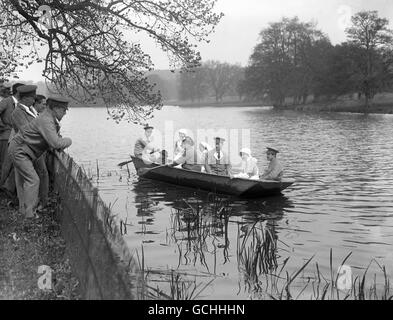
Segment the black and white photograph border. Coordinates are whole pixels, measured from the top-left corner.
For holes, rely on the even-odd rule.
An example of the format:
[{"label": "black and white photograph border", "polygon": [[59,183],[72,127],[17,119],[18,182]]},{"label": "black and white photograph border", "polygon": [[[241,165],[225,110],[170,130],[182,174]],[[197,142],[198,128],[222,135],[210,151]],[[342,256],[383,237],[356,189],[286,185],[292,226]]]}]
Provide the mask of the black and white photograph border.
[{"label": "black and white photograph border", "polygon": [[368,1],[358,0],[241,0],[86,0],[2,0],[0,10],[0,300],[144,300],[143,315],[176,317],[229,315],[246,317],[250,300],[392,300],[393,248],[393,2],[385,0]]}]

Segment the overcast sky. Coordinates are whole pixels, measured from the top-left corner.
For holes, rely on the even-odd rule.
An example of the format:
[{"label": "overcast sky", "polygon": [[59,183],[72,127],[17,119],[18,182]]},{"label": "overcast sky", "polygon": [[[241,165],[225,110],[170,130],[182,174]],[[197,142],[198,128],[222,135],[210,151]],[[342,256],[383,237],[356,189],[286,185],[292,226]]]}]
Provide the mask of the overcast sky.
[{"label": "overcast sky", "polygon": [[[220,11],[225,14],[215,32],[210,38],[211,42],[207,44],[202,44],[199,48],[204,61],[213,59],[233,63],[239,63],[245,66],[252,51],[258,40],[258,33],[271,22],[279,21],[283,17],[292,17],[297,16],[303,21],[314,21],[318,23],[319,29],[326,33],[334,44],[345,41],[344,29],[351,15],[361,10],[378,10],[380,16],[388,18],[391,22],[391,27],[393,20],[393,0],[387,0],[310,0],[218,0],[216,11]],[[156,69],[168,69],[168,63],[165,55],[151,43],[145,43],[146,52],[151,54]],[[22,80],[41,80],[42,65],[35,65],[20,74]]]}]

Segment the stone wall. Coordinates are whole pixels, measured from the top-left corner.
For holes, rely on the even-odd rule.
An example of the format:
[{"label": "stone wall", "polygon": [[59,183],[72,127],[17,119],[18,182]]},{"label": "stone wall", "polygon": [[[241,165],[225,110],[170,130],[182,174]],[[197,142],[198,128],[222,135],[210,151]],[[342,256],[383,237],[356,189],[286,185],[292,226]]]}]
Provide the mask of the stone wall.
[{"label": "stone wall", "polygon": [[52,153],[48,155],[48,169],[54,189],[58,195],[59,204],[57,212],[61,224],[62,234],[67,244],[67,249],[73,269],[80,282],[80,288],[83,299],[137,299],[138,295],[139,272],[135,257],[131,253],[124,241],[114,218],[110,211],[98,194],[98,190],[93,185],[82,169],[73,160],[70,156],[63,152],[61,153]]}]

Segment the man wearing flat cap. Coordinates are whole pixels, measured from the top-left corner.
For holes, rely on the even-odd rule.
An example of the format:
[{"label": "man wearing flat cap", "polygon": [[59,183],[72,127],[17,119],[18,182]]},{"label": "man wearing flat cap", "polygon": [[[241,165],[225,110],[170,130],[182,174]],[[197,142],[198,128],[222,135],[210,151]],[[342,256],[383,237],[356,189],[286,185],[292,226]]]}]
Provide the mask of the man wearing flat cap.
[{"label": "man wearing flat cap", "polygon": [[261,177],[262,180],[268,180],[281,181],[283,174],[283,169],[277,158],[278,150],[270,147],[267,147],[266,156],[267,154],[267,159],[269,162],[268,168],[266,169],[264,173]]},{"label": "man wearing flat cap", "polygon": [[209,151],[205,160],[205,169],[206,173],[227,176],[231,176],[231,166],[228,155],[226,153],[223,148],[223,146],[225,139],[221,137],[215,137],[215,149]]},{"label": "man wearing flat cap", "polygon": [[11,95],[10,93],[10,89],[11,88],[0,85],[0,101],[4,100],[4,99],[9,97]]},{"label": "man wearing flat cap", "polygon": [[153,146],[153,138],[152,134],[153,134],[154,127],[150,125],[145,125],[144,128],[144,137],[139,138],[135,143],[134,150],[134,156],[143,160],[148,163],[156,162],[159,158],[161,155],[159,154],[159,150]]},{"label": "man wearing flat cap", "polygon": [[0,187],[11,199],[15,199],[16,195],[16,191],[14,173],[12,169],[12,163],[10,158],[8,155],[8,148],[9,140],[12,134],[12,129],[11,116],[13,111],[18,103],[19,95],[18,88],[25,86],[21,83],[15,83],[12,87],[12,95],[0,101]]},{"label": "man wearing flat cap", "polygon": [[10,143],[9,150],[10,155],[15,167],[15,171],[16,179],[21,186],[21,191],[18,195],[19,202],[23,204],[24,213],[26,218],[34,218],[36,215],[36,207],[38,203],[38,199],[40,179],[34,167],[34,161],[40,157],[44,152],[50,149],[61,150],[69,147],[72,143],[71,138],[62,138],[59,133],[60,127],[59,123],[66,113],[68,109],[68,100],[62,97],[51,97],[46,100],[48,108],[41,114],[25,126],[15,136]]},{"label": "man wearing flat cap", "polygon": [[[18,90],[20,98],[19,102],[12,113],[11,118],[13,133],[11,133],[10,140],[11,141],[14,135],[18,133],[19,131],[24,130],[24,127],[39,115],[38,111],[35,106],[38,96],[34,93],[36,93],[37,86],[20,86]],[[49,187],[49,178],[45,161],[45,156],[43,155],[34,162],[34,167],[40,178],[40,199],[42,207],[46,207]],[[16,183],[17,194],[22,194],[22,181],[16,179],[14,174],[12,174]],[[19,201],[19,211],[23,213],[24,211],[24,204]],[[5,173],[3,169],[2,180]]]},{"label": "man wearing flat cap", "polygon": [[17,83],[12,86],[12,95],[0,101],[0,171],[3,164],[4,159],[7,155],[8,143],[12,127],[11,120],[11,115],[14,109],[18,102],[18,96],[17,87],[24,85],[20,83]]}]

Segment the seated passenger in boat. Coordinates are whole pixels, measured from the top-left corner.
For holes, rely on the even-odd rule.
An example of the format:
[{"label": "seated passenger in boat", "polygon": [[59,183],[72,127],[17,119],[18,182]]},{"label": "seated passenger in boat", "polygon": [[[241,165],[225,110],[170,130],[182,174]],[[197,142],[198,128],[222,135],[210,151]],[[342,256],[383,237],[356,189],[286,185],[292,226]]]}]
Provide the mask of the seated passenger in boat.
[{"label": "seated passenger in boat", "polygon": [[219,137],[215,137],[215,149],[211,150],[207,155],[205,162],[205,167],[206,173],[227,176],[231,176],[232,178],[231,171],[231,166],[228,155],[223,151],[223,145],[226,139]]},{"label": "seated passenger in boat", "polygon": [[187,130],[185,129],[180,129],[179,132],[179,139],[176,141],[174,149],[174,158],[173,158],[176,163],[183,155],[185,148],[185,144],[184,146],[187,136]]},{"label": "seated passenger in boat", "polygon": [[198,164],[198,155],[196,149],[195,149],[193,140],[189,137],[186,137],[183,144],[184,150],[182,156],[177,158],[177,160],[173,162],[170,166],[174,167],[177,166],[181,165],[182,168],[188,170],[194,171],[201,172],[201,164]]},{"label": "seated passenger in boat", "polygon": [[283,169],[277,158],[277,153],[278,155],[279,151],[273,148],[268,147],[266,152],[269,163],[268,167],[260,178],[263,180],[270,180],[281,181],[283,176]]},{"label": "seated passenger in boat", "polygon": [[156,162],[160,157],[160,150],[154,146],[153,141],[153,137],[152,135],[154,127],[147,125],[144,128],[144,137],[139,138],[136,142],[134,148],[134,156],[142,159],[146,162],[150,163],[152,162]]},{"label": "seated passenger in boat", "polygon": [[259,180],[259,170],[257,164],[257,159],[251,156],[251,150],[248,148],[242,148],[239,154],[242,159],[241,168],[241,169],[239,173],[234,175],[235,178],[242,178],[255,180]]},{"label": "seated passenger in boat", "polygon": [[161,163],[161,153],[160,149],[156,148],[154,144],[151,142],[149,143],[148,143],[142,153],[142,157],[141,157],[144,162],[148,164],[153,163]]}]

